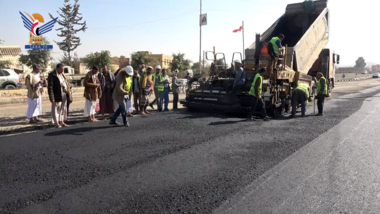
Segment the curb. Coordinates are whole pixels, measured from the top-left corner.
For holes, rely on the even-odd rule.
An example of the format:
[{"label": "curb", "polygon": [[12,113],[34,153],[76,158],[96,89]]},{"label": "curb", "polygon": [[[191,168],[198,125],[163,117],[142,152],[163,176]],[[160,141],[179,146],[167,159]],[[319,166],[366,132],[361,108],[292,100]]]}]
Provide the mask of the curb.
[{"label": "curb", "polygon": [[[10,98],[6,97],[8,98],[0,98],[0,105],[8,104],[19,103],[26,103],[28,102],[28,98],[26,96],[24,97]],[[73,99],[78,99],[83,98],[83,96],[79,96],[79,95],[77,96],[73,96]],[[42,100],[45,101],[50,99],[47,97],[43,97]]]},{"label": "curb", "polygon": [[336,80],[336,82],[343,82],[356,81],[370,79],[373,77],[371,76],[365,76],[367,77],[356,78],[346,79]]}]

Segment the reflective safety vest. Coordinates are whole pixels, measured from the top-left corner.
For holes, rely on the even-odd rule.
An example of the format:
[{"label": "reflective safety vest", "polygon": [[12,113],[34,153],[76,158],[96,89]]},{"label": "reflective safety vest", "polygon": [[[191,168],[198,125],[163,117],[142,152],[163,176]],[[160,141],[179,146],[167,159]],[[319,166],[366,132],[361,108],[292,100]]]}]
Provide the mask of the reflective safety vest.
[{"label": "reflective safety vest", "polygon": [[319,94],[321,90],[321,81],[322,79],[326,82],[325,83],[322,93],[323,95],[327,95],[328,91],[327,90],[327,83],[326,78],[322,76],[319,80],[317,84],[317,93]]},{"label": "reflective safety vest", "polygon": [[125,89],[129,94],[131,92],[132,84],[132,77],[130,76],[131,77],[126,77],[126,82]]},{"label": "reflective safety vest", "polygon": [[309,86],[305,84],[301,83],[294,89],[296,90],[300,90],[306,94],[307,100],[309,97]]},{"label": "reflective safety vest", "polygon": [[[254,80],[252,84],[251,88],[249,92],[249,94],[255,97],[258,97],[258,95],[262,94],[262,88],[263,80],[262,76],[258,73],[257,73],[254,78]],[[260,84],[258,90],[259,90],[258,93],[256,93],[255,88],[256,82],[259,77],[261,81],[260,80]]]},{"label": "reflective safety vest", "polygon": [[279,51],[279,46],[276,44],[278,40],[281,40],[277,37],[273,37],[270,42],[271,43],[272,43],[274,52],[278,57]]},{"label": "reflective safety vest", "polygon": [[[157,74],[154,72],[152,75],[153,84],[154,88],[156,84],[155,85],[156,81]],[[160,76],[160,74],[157,75]]]},{"label": "reflective safety vest", "polygon": [[167,83],[160,83],[162,82],[166,79],[169,80],[167,74],[165,78],[161,75],[158,76],[159,81],[158,86],[158,91],[160,92],[164,91],[165,85]]}]

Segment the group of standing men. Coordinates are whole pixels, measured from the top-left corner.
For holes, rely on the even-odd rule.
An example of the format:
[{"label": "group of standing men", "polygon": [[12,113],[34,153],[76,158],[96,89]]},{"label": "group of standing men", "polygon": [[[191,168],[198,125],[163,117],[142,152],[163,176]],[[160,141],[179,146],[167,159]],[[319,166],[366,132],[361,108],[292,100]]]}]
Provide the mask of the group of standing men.
[{"label": "group of standing men", "polygon": [[[149,114],[147,107],[149,106],[153,108],[156,103],[159,111],[169,111],[168,107],[169,101],[169,92],[173,91],[173,110],[178,110],[178,102],[180,82],[178,80],[178,70],[175,70],[171,82],[166,69],[162,69],[158,64],[154,73],[152,67],[146,67],[142,64],[138,72],[134,72],[132,67],[130,66],[118,70],[115,74],[108,70],[107,66],[102,67],[100,73],[98,67],[94,66],[86,75],[84,79],[84,97],[85,99],[84,116],[88,118],[88,122],[97,122],[95,115],[98,110],[104,120],[107,114],[111,124],[117,124],[116,120],[121,115],[125,126],[129,127],[130,125],[127,117],[133,117],[133,112],[135,107],[135,113],[143,115]],[[49,72],[48,81],[48,92],[50,101],[52,105],[51,112],[52,122],[56,128],[67,127],[66,123],[67,119],[69,102],[72,102],[72,87],[63,73],[64,69],[64,64],[58,63],[55,70]],[[40,65],[33,65],[33,70],[26,78],[26,86],[28,90],[28,104],[27,117],[30,123],[43,122],[38,116],[42,115],[42,98],[43,88],[45,81],[40,75]],[[153,93],[156,98],[150,103],[150,98]]]},{"label": "group of standing men", "polygon": [[[55,126],[57,128],[65,127],[69,126],[65,123],[67,120],[68,108],[69,104],[72,100],[72,86],[68,82],[66,78],[63,73],[64,69],[63,64],[58,64],[55,70],[49,73],[48,80],[48,93],[51,104],[51,121]],[[42,100],[43,86],[45,82],[44,78],[40,76],[40,66],[35,64],[31,67],[33,67],[33,71],[26,77],[26,81],[25,83],[28,90],[27,96],[28,98],[28,104],[27,117],[30,121],[31,124],[43,121],[39,117],[42,113]]]}]

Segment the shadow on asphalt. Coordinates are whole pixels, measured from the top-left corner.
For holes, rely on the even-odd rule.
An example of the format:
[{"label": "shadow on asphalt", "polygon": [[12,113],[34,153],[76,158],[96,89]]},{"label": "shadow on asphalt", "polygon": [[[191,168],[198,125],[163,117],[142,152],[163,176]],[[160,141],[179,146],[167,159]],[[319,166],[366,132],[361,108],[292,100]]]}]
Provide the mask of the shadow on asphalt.
[{"label": "shadow on asphalt", "polygon": [[[113,126],[107,125],[109,126],[97,127],[83,127],[68,129],[63,129],[58,131],[47,133],[46,132],[45,136],[53,136],[70,135],[83,135],[84,133],[100,129],[106,129],[118,127],[119,126]],[[122,127],[121,125],[120,127]]]},{"label": "shadow on asphalt", "polygon": [[208,125],[212,126],[225,125],[227,125],[234,124],[244,122],[246,122],[246,120],[241,120],[237,121],[223,121],[213,122]]}]

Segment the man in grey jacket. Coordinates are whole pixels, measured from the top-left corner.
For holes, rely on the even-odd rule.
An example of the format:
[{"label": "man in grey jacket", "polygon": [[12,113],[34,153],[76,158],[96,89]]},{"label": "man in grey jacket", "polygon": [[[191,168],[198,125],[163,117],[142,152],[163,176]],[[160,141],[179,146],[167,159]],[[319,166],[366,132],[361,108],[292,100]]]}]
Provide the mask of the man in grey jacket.
[{"label": "man in grey jacket", "polygon": [[172,84],[173,100],[173,110],[178,110],[178,104],[180,88],[181,84],[178,81],[178,70],[175,70],[174,73],[172,80]]}]

